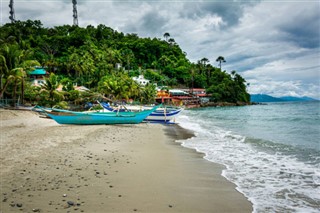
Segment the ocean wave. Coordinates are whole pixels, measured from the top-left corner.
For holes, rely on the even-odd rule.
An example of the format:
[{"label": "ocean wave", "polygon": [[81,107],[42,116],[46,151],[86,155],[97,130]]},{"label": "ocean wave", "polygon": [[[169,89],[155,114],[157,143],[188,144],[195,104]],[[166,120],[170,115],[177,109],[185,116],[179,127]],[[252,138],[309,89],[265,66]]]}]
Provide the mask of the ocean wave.
[{"label": "ocean wave", "polygon": [[237,190],[245,195],[253,204],[254,212],[317,212],[320,207],[320,192],[319,194],[320,169],[319,156],[317,152],[313,152],[309,149],[301,149],[297,150],[297,147],[278,143],[262,139],[247,137],[229,130],[216,126],[214,121],[204,119],[195,121],[196,114],[184,114],[179,118],[181,126],[196,132],[196,137],[183,141],[182,145],[186,147],[195,149],[200,152],[204,153],[207,160],[225,165],[226,167],[222,174],[226,178],[237,185]]}]

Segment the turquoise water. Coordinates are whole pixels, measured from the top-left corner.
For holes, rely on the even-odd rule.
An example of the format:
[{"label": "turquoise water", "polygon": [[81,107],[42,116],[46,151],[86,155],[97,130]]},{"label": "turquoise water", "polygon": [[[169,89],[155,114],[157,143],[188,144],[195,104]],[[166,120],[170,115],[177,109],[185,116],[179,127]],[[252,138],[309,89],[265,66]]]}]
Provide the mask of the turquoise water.
[{"label": "turquoise water", "polygon": [[183,141],[183,146],[195,149],[204,153],[207,160],[225,165],[226,169],[221,174],[237,185],[237,190],[244,194],[253,204],[254,212],[319,212],[320,206],[320,102],[286,102],[284,103],[269,103],[265,105],[260,105],[237,107],[204,108],[191,110],[186,110],[177,118],[177,122],[183,127],[195,131],[196,137]]}]

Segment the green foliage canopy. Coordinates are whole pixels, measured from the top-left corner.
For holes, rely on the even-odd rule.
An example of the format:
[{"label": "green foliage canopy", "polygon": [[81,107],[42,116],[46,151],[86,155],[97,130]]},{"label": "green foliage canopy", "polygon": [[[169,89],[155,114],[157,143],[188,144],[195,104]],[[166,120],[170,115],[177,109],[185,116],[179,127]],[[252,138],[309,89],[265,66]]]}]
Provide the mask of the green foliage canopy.
[{"label": "green foliage canopy", "polygon": [[[208,58],[202,58],[196,63],[192,63],[187,59],[186,55],[167,31],[158,38],[141,38],[136,34],[124,34],[102,24],[95,27],[90,25],[85,28],[67,25],[45,28],[40,21],[27,20],[6,24],[0,27],[0,97],[15,98],[19,87],[24,90],[24,81],[25,77],[21,78],[21,74],[17,74],[14,70],[26,71],[31,68],[31,64],[45,67],[47,71],[54,74],[47,79],[48,83],[41,89],[47,92],[47,96],[37,93],[35,89],[28,88],[28,98],[32,94],[37,94],[38,99],[44,98],[51,105],[64,100],[78,100],[82,97],[76,92],[72,92],[72,84],[83,85],[89,88],[94,92],[100,92],[110,99],[138,99],[144,102],[151,102],[154,95],[152,84],[142,89],[130,77],[142,74],[153,83],[174,87],[201,88],[206,88],[208,93],[212,94],[211,101],[244,102],[249,102],[249,96],[246,90],[246,80],[234,71],[230,74],[221,70],[221,63],[227,62],[223,56],[219,56],[215,61],[219,62],[219,68],[212,66]],[[54,91],[58,83],[63,85],[63,91],[58,94]],[[122,66],[116,68],[117,63]]]}]

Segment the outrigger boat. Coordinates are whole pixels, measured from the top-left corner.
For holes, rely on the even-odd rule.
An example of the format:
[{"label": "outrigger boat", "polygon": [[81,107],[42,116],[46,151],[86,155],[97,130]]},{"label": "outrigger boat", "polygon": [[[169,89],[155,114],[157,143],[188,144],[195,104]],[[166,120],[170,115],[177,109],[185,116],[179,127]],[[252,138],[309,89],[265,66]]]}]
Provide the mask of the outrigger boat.
[{"label": "outrigger boat", "polygon": [[144,119],[161,106],[161,104],[154,107],[150,110],[146,110],[138,112],[123,113],[111,112],[106,113],[104,112],[77,112],[73,111],[65,110],[52,109],[51,111],[45,110],[44,108],[38,107],[37,108],[42,110],[48,116],[60,124],[72,124],[85,125],[108,124],[136,124],[141,123]]},{"label": "outrigger boat", "polygon": [[[169,123],[173,122],[175,118],[182,110],[182,108],[164,107],[157,109],[144,119],[146,121],[152,122]],[[111,107],[109,104],[105,103],[100,103],[100,104],[104,109],[105,110],[112,112],[118,112],[120,113],[127,112],[143,111],[149,109],[147,108],[138,107],[130,106],[124,106],[116,108]]]}]

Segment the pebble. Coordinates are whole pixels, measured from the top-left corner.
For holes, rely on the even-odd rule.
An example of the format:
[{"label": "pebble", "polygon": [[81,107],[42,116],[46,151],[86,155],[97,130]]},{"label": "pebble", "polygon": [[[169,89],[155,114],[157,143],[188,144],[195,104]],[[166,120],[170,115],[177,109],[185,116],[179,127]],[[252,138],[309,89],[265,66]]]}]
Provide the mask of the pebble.
[{"label": "pebble", "polygon": [[16,204],[18,208],[19,206],[19,208],[23,206],[21,203],[17,203],[18,204]]},{"label": "pebble", "polygon": [[72,201],[67,201],[67,204],[70,206],[74,206],[74,202]]},{"label": "pebble", "polygon": [[33,212],[40,212],[40,209],[34,208],[36,209],[32,209]]}]

